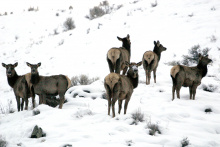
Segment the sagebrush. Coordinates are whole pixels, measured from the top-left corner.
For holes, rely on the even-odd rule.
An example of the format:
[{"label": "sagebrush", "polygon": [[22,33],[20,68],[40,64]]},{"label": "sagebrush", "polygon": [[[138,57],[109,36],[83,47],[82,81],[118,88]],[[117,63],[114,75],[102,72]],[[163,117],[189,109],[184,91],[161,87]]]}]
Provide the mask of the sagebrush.
[{"label": "sagebrush", "polygon": [[185,147],[189,145],[190,145],[190,143],[187,137],[185,138],[181,141],[181,147]]},{"label": "sagebrush", "polygon": [[212,49],[208,48],[201,49],[200,45],[193,45],[195,46],[191,47],[192,48],[188,50],[188,55],[183,55],[183,57],[182,64],[188,66],[192,64],[198,64],[199,54],[201,54],[203,56],[207,56],[209,51]]},{"label": "sagebrush", "polygon": [[100,77],[90,78],[86,75],[82,74],[79,76],[74,76],[71,78],[71,82],[73,86],[80,85],[88,85],[100,79],[98,78]]},{"label": "sagebrush", "polygon": [[131,114],[132,116],[131,117],[133,120],[131,124],[133,125],[133,124],[137,125],[139,121],[140,122],[143,122],[144,120],[144,115],[139,108],[138,110],[137,110]]},{"label": "sagebrush", "polygon": [[63,23],[65,30],[66,31],[74,29],[76,27],[74,21],[70,16],[69,19],[68,17],[64,23]]}]

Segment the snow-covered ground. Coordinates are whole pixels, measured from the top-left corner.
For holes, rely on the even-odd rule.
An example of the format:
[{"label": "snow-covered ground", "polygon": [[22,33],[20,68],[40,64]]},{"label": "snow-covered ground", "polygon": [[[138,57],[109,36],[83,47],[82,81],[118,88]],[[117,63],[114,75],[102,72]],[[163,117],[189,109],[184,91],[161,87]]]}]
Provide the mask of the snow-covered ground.
[{"label": "snow-covered ground", "polygon": [[[122,6],[119,10],[114,9],[111,13],[96,19],[90,20],[84,17],[89,14],[89,9],[100,4],[101,0],[70,0],[66,1],[58,0],[9,0],[0,0],[0,45],[0,63],[13,63],[18,62],[17,73],[21,75],[30,72],[30,68],[26,65],[26,61],[33,64],[41,63],[39,70],[40,75],[48,75],[63,74],[71,77],[83,74],[93,77],[100,77],[98,81],[86,86],[75,86],[67,91],[66,96],[68,102],[64,104],[63,109],[53,108],[46,105],[38,105],[38,96],[36,110],[40,110],[40,115],[33,115],[32,105],[30,100],[28,111],[17,112],[16,108],[16,101],[12,90],[8,85],[4,67],[0,67],[0,107],[4,109],[8,108],[8,102],[12,100],[12,107],[16,112],[8,114],[0,114],[0,137],[8,142],[9,147],[21,146],[26,147],[61,147],[69,143],[72,147],[99,146],[114,146],[159,147],[163,146],[170,147],[180,146],[183,139],[187,137],[192,147],[220,147],[220,0],[157,0],[158,6],[152,7],[153,0],[109,0],[109,5],[115,8]],[[135,89],[128,106],[127,114],[116,114],[115,119],[107,115],[107,100],[103,99],[102,95],[105,91],[103,82],[104,78],[109,72],[106,56],[107,51],[112,47],[120,47],[121,43],[116,36],[124,37],[130,33],[131,45],[131,62],[138,62],[142,60],[142,56],[145,51],[153,49],[153,40],[159,40],[167,49],[163,54],[157,72],[157,83],[153,84],[153,78],[150,85],[145,85],[145,73],[142,66],[139,71],[139,86]],[[209,56],[214,62],[208,66],[208,75],[202,79],[202,84],[197,88],[196,101],[189,100],[189,89],[183,87],[180,92],[181,98],[171,101],[172,82],[170,76],[170,70],[172,66],[167,65],[168,62],[182,60],[182,55],[186,55],[191,47],[199,44],[203,48],[211,48]],[[30,138],[31,132],[36,124],[46,133],[46,137],[35,139]],[[145,121],[132,125],[132,114],[138,110],[143,112]],[[74,20],[76,28],[69,31],[64,31],[63,22],[70,17]],[[162,133],[151,136],[147,127],[149,123],[157,124]],[[214,85],[215,90],[211,92],[204,91],[202,85]],[[29,7],[33,7],[39,11],[28,11]],[[208,108],[212,109],[211,113],[203,112]],[[73,99],[74,92],[80,94]],[[69,10],[70,5],[74,8]],[[54,35],[56,29],[58,34]],[[118,108],[116,104],[116,113]]]}]

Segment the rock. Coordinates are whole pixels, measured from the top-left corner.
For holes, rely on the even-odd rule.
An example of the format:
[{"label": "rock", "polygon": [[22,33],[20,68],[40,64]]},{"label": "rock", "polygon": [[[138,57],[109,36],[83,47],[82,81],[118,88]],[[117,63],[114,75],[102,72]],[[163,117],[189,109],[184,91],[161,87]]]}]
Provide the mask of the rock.
[{"label": "rock", "polygon": [[46,136],[45,132],[44,134],[42,129],[43,128],[41,128],[36,125],[33,130],[31,136],[31,138],[36,138],[45,137]]}]

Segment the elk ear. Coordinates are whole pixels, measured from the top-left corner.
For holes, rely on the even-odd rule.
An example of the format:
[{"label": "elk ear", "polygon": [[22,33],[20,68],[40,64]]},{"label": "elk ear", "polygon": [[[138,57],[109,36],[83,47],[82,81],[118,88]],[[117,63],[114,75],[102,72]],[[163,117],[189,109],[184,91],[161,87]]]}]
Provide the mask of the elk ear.
[{"label": "elk ear", "polygon": [[129,67],[130,63],[129,65],[129,62],[125,61],[125,66]]},{"label": "elk ear", "polygon": [[6,64],[4,63],[1,64],[3,65],[1,66],[6,67]]},{"label": "elk ear", "polygon": [[155,40],[154,43],[155,46],[157,44]]},{"label": "elk ear", "polygon": [[142,65],[142,61],[141,61],[136,64],[139,66],[141,66]]},{"label": "elk ear", "polygon": [[37,65],[39,68],[41,66],[41,62],[40,61]]},{"label": "elk ear", "polygon": [[208,58],[209,55],[204,56],[207,58]]},{"label": "elk ear", "polygon": [[160,44],[159,39],[157,42],[157,45],[159,48]]},{"label": "elk ear", "polygon": [[121,38],[117,36],[118,40],[121,41],[122,41],[122,38]]},{"label": "elk ear", "polygon": [[26,61],[27,66],[31,67],[31,64],[27,62]]},{"label": "elk ear", "polygon": [[14,67],[17,67],[18,63],[17,61],[14,65]]},{"label": "elk ear", "polygon": [[127,35],[127,39],[130,39],[130,35],[128,33]]}]

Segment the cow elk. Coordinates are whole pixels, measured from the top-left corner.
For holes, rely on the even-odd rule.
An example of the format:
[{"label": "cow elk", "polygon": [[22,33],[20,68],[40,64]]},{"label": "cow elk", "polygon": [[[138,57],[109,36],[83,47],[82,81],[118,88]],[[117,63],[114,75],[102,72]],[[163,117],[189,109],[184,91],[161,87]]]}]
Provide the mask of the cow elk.
[{"label": "cow elk", "polygon": [[154,83],[156,83],[156,71],[161,57],[161,53],[162,51],[166,51],[166,46],[165,48],[162,44],[161,45],[159,41],[154,41],[154,45],[155,45],[152,53],[152,51],[146,51],[143,56],[142,61],[143,63],[143,67],[145,71],[146,75],[146,84],[149,85],[150,83],[151,76],[151,72],[153,71],[154,79]]},{"label": "cow elk", "polygon": [[207,70],[207,65],[213,61],[207,57],[209,56],[202,56],[200,53],[199,55],[199,60],[198,65],[193,67],[189,67],[181,65],[177,65],[172,67],[170,73],[173,82],[172,93],[172,100],[174,100],[175,96],[175,91],[176,89],[177,98],[180,98],[180,90],[182,86],[187,87],[189,87],[190,99],[196,100],[195,99],[196,89],[201,83],[202,78],[207,74],[208,68]]},{"label": "cow elk", "polygon": [[[8,64],[2,63],[2,66],[6,68],[6,72],[8,83],[13,89],[16,98],[17,104],[17,110],[20,111],[20,110],[23,111],[24,101],[25,103],[25,110],[29,109],[28,108],[28,98],[31,97],[32,97],[32,100],[33,108],[35,108],[35,96],[30,86],[30,83],[27,82],[25,76],[28,76],[28,74],[19,76],[14,68],[17,67],[18,63],[17,62],[14,64]],[[20,98],[22,98],[22,103],[20,103]]]},{"label": "cow elk", "polygon": [[109,67],[109,69],[111,73],[113,72],[121,74],[120,73],[120,71],[123,70],[123,75],[125,75],[127,71],[128,67],[126,66],[126,62],[130,63],[130,46],[131,48],[130,37],[128,33],[127,37],[123,38],[117,37],[119,41],[122,41],[122,47],[118,48],[114,48],[116,47],[110,49],[107,54],[107,60]]},{"label": "cow elk", "polygon": [[119,109],[118,110],[119,115],[122,107],[122,100],[125,100],[124,109],[124,114],[126,114],[128,103],[130,99],[134,89],[138,86],[138,76],[139,78],[138,71],[138,66],[142,65],[142,62],[138,62],[140,63],[126,63],[127,65],[125,66],[129,66],[129,71],[128,69],[127,75],[121,75],[117,73],[111,73],[106,76],[104,81],[104,85],[106,90],[108,101],[108,115],[110,115],[110,109],[112,105],[112,112],[114,118],[115,116],[115,102],[118,100]]},{"label": "cow elk", "polygon": [[46,102],[46,96],[50,95],[51,96],[55,96],[59,95],[60,99],[59,109],[60,108],[61,110],[64,102],[64,97],[65,93],[70,86],[71,86],[71,82],[70,79],[66,76],[62,75],[44,76],[40,76],[37,68],[41,66],[41,63],[35,64],[31,64],[27,62],[27,67],[28,65],[31,69],[31,82],[33,85],[34,91],[38,96],[39,94],[39,104],[45,104]]}]

